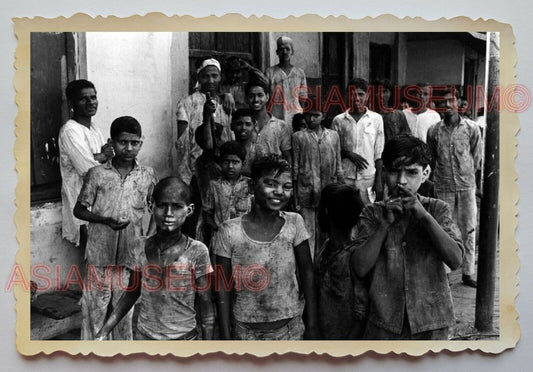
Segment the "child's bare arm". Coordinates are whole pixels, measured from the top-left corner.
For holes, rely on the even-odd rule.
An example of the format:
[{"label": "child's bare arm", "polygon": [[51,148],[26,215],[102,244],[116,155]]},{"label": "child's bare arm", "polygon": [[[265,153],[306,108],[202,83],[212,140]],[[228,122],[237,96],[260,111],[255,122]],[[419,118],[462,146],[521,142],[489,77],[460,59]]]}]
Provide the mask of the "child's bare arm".
[{"label": "child's bare arm", "polygon": [[368,239],[361,245],[354,249],[350,259],[350,264],[357,276],[361,278],[365,276],[374,266],[376,262],[387,235],[389,226],[393,223],[396,217],[395,217],[394,213],[402,213],[403,211],[401,204],[401,200],[399,199],[390,199],[385,202],[384,217],[381,221],[376,230],[369,234]]},{"label": "child's bare arm", "polygon": [[202,335],[202,340],[213,340],[214,320],[214,311],[213,304],[211,300],[211,289],[209,284],[210,282],[209,273],[196,279],[196,286],[200,304],[200,312]]},{"label": "child's bare arm", "polygon": [[217,301],[220,330],[220,335],[221,339],[226,340],[232,339],[231,334],[231,287],[226,285],[232,282],[232,266],[231,259],[215,255],[215,259],[216,267],[215,272],[217,296]]},{"label": "child's bare arm", "polygon": [[120,298],[118,303],[100,330],[95,336],[95,340],[105,340],[107,336],[133,306],[139,297],[141,289],[142,273],[138,271],[131,273],[129,281],[128,288],[135,288],[131,291],[125,291]]},{"label": "child's bare arm", "polygon": [[126,227],[130,222],[129,220],[124,221],[120,221],[110,217],[101,216],[90,211],[82,204],[79,202],[77,202],[74,208],[73,212],[74,216],[79,219],[94,223],[104,224],[109,226],[114,230],[120,230]]},{"label": "child's bare arm", "polygon": [[460,266],[462,261],[462,251],[453,238],[449,236],[435,219],[421,204],[416,195],[415,195],[401,185],[399,186],[407,196],[402,199],[405,210],[411,211],[413,215],[424,227],[428,233],[433,244],[433,245],[439,253],[443,260],[450,269],[454,270]]},{"label": "child's bare arm", "polygon": [[318,325],[318,310],[316,292],[314,280],[313,266],[308,241],[306,240],[294,248],[296,263],[297,264],[302,286],[302,290],[304,294],[306,306],[306,319],[304,319],[305,325],[305,338],[313,340],[320,339],[320,335]]}]

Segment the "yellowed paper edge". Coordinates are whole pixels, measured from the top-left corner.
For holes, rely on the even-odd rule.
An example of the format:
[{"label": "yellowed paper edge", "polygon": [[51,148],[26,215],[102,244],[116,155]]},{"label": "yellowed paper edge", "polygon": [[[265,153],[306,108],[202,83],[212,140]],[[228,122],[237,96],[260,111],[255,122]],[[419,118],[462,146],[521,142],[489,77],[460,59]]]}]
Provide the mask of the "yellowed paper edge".
[{"label": "yellowed paper edge", "polygon": [[[30,32],[51,32],[142,31],[153,32],[206,31],[297,31],[408,32],[486,32],[500,32],[500,85],[504,88],[516,83],[514,66],[518,62],[511,26],[492,20],[472,20],[466,17],[428,21],[418,17],[401,19],[391,15],[354,20],[343,17],[322,17],[315,15],[277,19],[265,16],[260,18],[253,16],[247,18],[237,14],[199,18],[188,16],[169,16],[159,13],[151,13],[144,16],[135,15],[127,18],[92,16],[77,14],[69,18],[62,17],[47,19],[41,17],[13,19],[18,43],[15,55],[15,71],[14,84],[18,114],[16,118],[16,139],[14,149],[18,179],[15,202],[17,206],[15,217],[19,247],[16,257],[16,264],[22,268],[25,277],[30,278],[30,38]],[[515,346],[521,336],[515,302],[518,291],[517,273],[519,268],[518,247],[514,234],[518,224],[516,204],[519,196],[514,160],[517,155],[517,143],[516,135],[520,127],[517,115],[504,109],[500,115],[500,279],[499,283],[500,303],[500,340],[480,341],[316,341],[285,342],[204,341],[171,342],[167,341],[42,341],[30,340],[30,292],[19,285],[14,287],[17,317],[16,328],[16,343],[18,351],[24,355],[49,354],[60,351],[72,354],[111,356],[119,354],[145,353],[151,355],[172,355],[182,357],[219,352],[238,355],[249,354],[262,357],[274,354],[298,353],[303,354],[315,353],[336,356],[356,356],[371,350],[380,354],[393,352],[419,356],[431,351],[436,352],[443,351],[478,350],[489,353],[499,353]]]}]

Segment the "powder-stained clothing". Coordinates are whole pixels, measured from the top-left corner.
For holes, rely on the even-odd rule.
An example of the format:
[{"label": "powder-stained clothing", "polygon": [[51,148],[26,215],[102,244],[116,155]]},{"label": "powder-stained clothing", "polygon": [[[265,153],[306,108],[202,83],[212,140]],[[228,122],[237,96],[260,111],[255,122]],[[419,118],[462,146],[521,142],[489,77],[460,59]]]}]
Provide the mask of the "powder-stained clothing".
[{"label": "powder-stained clothing", "polygon": [[341,150],[353,152],[363,157],[368,163],[367,169],[358,169],[352,161],[347,158],[342,159],[342,165],[344,172],[344,177],[351,180],[360,179],[373,180],[376,172],[375,161],[381,159],[381,155],[384,147],[384,138],[383,119],[380,115],[368,109],[365,112],[357,122],[348,111],[337,116],[333,119],[332,128],[339,134],[341,145]]},{"label": "powder-stained clothing", "polygon": [[134,243],[136,238],[143,235],[142,226],[143,215],[147,211],[153,189],[157,181],[153,168],[141,165],[135,161],[133,169],[123,178],[110,159],[109,161],[88,171],[81,191],[77,201],[90,210],[95,214],[105,217],[111,217],[118,220],[124,218],[131,222],[123,229],[116,231],[107,225],[96,223],[89,223],[86,256],[87,263],[98,266],[115,265],[124,265],[132,269],[137,262],[139,245]]},{"label": "powder-stained clothing", "polygon": [[316,281],[319,323],[322,335],[327,340],[341,340],[348,339],[356,321],[360,321],[365,318],[368,308],[368,291],[363,280],[359,279],[351,268],[350,259],[354,246],[346,245],[341,249],[334,252],[327,252],[329,241],[328,239],[319,251],[315,261],[315,281]]},{"label": "powder-stained clothing", "polygon": [[[404,320],[406,311],[411,334],[453,326],[455,322],[451,293],[445,270],[445,265],[426,229],[411,215],[406,230],[402,233],[401,221],[396,221],[390,225],[376,262],[370,274],[369,305],[368,321],[381,328],[393,333],[400,334],[404,327]],[[377,202],[366,207],[361,214],[357,228],[356,238],[354,242],[355,250],[364,249],[364,245],[376,232],[383,220],[385,206],[383,202]],[[419,201],[463,252],[463,244],[458,230],[452,219],[449,206],[443,201],[418,195]]]},{"label": "powder-stained clothing", "polygon": [[140,260],[143,271],[143,284],[141,290],[138,324],[139,331],[149,338],[159,340],[178,339],[195,329],[197,324],[196,319],[195,300],[197,292],[210,289],[197,287],[195,280],[214,271],[211,266],[207,247],[201,242],[182,235],[180,240],[167,245],[162,242],[160,236],[156,234],[146,240],[145,253]]},{"label": "powder-stained clothing", "polygon": [[256,144],[256,156],[260,156],[272,154],[282,155],[283,151],[291,150],[292,147],[291,142],[292,128],[283,121],[272,116],[269,121],[259,131],[255,128]]},{"label": "powder-stained clothing", "polygon": [[395,110],[391,112],[380,112],[380,116],[382,114],[384,131],[385,143],[391,139],[401,134],[411,134],[411,130],[409,126],[405,114],[399,110]]},{"label": "powder-stained clothing", "polygon": [[297,194],[299,205],[303,207],[317,207],[320,200],[320,195],[323,188],[330,183],[335,182],[343,176],[340,141],[338,134],[332,130],[324,128],[320,137],[313,131],[305,130],[294,133],[292,137],[293,155],[293,177],[296,182],[297,188]]},{"label": "powder-stained clothing", "polygon": [[60,162],[59,162],[62,181],[61,193],[62,197],[62,237],[77,245],[79,244],[80,232],[80,226],[87,223],[74,217],[73,210],[75,205],[83,183],[83,178],[89,169],[101,163],[94,159],[94,154],[101,153],[101,148],[105,143],[104,137],[96,125],[92,122],[89,128],[73,120],[68,120],[61,128],[59,133],[58,142],[60,157]]},{"label": "powder-stained clothing", "polygon": [[[116,307],[125,289],[127,289],[132,271],[123,266],[110,265],[108,266],[98,266],[88,265],[84,290],[82,294],[81,303],[82,320],[81,325],[81,340],[94,340],[96,335],[105,323],[108,313],[109,307]],[[105,340],[132,340],[133,336],[132,324],[132,320],[134,309],[132,308],[113,329],[107,336]]]},{"label": "powder-stained clothing", "polygon": [[252,195],[249,188],[250,178],[242,176],[233,184],[227,180],[221,177],[215,180],[210,181],[205,200],[203,202],[203,211],[213,214],[215,223],[219,226],[225,221],[234,218],[242,216],[250,211],[252,202]]},{"label": "powder-stained clothing", "polygon": [[411,130],[412,135],[420,139],[425,142],[427,142],[427,133],[430,127],[442,120],[440,116],[436,111],[428,108],[425,112],[418,114],[414,113],[411,109],[406,109],[402,111],[405,115],[409,126]]},{"label": "powder-stained clothing", "polygon": [[465,118],[461,118],[457,126],[447,126],[443,120],[428,130],[427,144],[435,162],[434,177],[436,192],[450,192],[471,190],[476,188],[475,177],[475,173],[480,167],[482,146],[480,130],[476,123]]},{"label": "powder-stained clothing", "polygon": [[[195,137],[196,129],[203,123],[203,110],[206,100],[206,96],[202,93],[198,91],[182,99],[178,102],[176,115],[178,121],[186,121],[188,125],[182,135],[177,139],[175,144],[177,152],[177,173],[185,183],[190,184],[192,177],[195,173],[195,167],[198,157],[202,154],[202,150],[196,142]],[[233,133],[230,128],[231,116],[225,113],[221,104],[217,103],[214,115],[215,122],[222,125],[221,141],[224,142],[234,139]]]},{"label": "powder-stained clothing", "polygon": [[295,114],[303,111],[299,101],[298,97],[307,98],[307,85],[305,73],[302,69],[293,66],[288,75],[280,66],[271,66],[266,70],[265,74],[269,81],[270,85],[270,100],[273,102],[280,102],[272,105],[271,114],[287,123],[292,123],[292,118]]},{"label": "powder-stained clothing", "polygon": [[305,326],[301,316],[297,316],[293,318],[286,324],[278,328],[272,329],[258,329],[251,327],[246,323],[235,321],[234,340],[252,341],[256,340],[281,341],[296,341],[303,340],[303,336],[305,332]]},{"label": "powder-stained clothing", "polygon": [[280,212],[280,216],[286,221],[280,231],[271,241],[263,242],[251,239],[244,230],[241,217],[224,222],[217,232],[212,242],[212,247],[215,255],[230,259],[236,276],[235,289],[235,296],[233,304],[233,313],[236,320],[247,323],[270,322],[302,316],[305,301],[299,286],[294,248],[310,237],[305,229],[303,218],[299,214],[288,212]]},{"label": "powder-stained clothing", "polygon": [[461,232],[461,235],[465,250],[462,266],[462,274],[467,275],[475,275],[475,260],[476,238],[477,216],[476,189],[471,190],[451,192],[436,191],[437,198],[446,202],[450,207],[453,219]]}]

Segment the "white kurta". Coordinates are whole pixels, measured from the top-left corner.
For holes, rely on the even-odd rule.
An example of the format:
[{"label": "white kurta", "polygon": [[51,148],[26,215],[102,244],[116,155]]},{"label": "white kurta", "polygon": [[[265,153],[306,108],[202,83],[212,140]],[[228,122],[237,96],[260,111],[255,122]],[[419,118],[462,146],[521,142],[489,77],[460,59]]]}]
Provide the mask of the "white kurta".
[{"label": "white kurta", "polygon": [[99,129],[92,122],[89,128],[71,119],[66,122],[60,129],[58,141],[60,154],[60,168],[62,179],[62,186],[61,190],[62,200],[62,237],[78,246],[80,235],[79,236],[80,225],[87,223],[74,217],[73,210],[82,186],[84,176],[89,169],[99,164],[94,158],[94,154],[101,152],[101,148],[105,143],[104,137]]}]

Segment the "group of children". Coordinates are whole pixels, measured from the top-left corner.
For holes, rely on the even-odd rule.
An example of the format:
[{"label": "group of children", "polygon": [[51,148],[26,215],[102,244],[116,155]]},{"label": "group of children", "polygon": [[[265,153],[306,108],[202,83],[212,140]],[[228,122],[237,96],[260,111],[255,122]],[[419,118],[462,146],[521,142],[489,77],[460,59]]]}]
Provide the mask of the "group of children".
[{"label": "group of children", "polygon": [[[448,339],[448,328],[454,324],[453,304],[445,266],[455,270],[462,263],[464,246],[447,202],[417,194],[431,173],[432,154],[424,141],[407,133],[405,117],[385,142],[384,117],[356,103],[365,102],[366,82],[360,78],[350,82],[356,93],[350,110],[335,117],[330,130],[322,124],[324,116],[313,97],[306,97],[302,115],[293,115],[293,127],[267,110],[271,89],[269,79],[250,66],[249,80],[243,87],[247,107],[236,105],[230,90],[220,93],[221,67],[215,59],[206,59],[198,66],[198,90],[178,103],[176,148],[179,154],[176,175],[158,181],[154,169],[138,164],[136,158],[142,146],[142,129],[133,117],[120,117],[111,124],[111,139],[101,148],[112,156],[97,155],[101,164],[88,170],[74,208],[74,216],[88,223],[86,287],[82,297],[83,339],[145,339],[168,340],[218,339],[255,340],[350,339]],[[280,64],[271,74],[291,76],[290,56],[293,51],[292,41],[285,37],[278,40]],[[71,107],[84,90],[80,84],[69,96]],[[143,213],[152,212],[148,230],[143,232]],[[133,304],[139,306],[136,331],[132,327]],[[394,125],[402,116],[393,113],[386,121]]]}]

